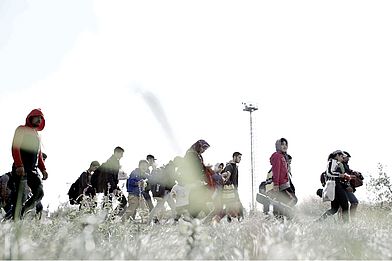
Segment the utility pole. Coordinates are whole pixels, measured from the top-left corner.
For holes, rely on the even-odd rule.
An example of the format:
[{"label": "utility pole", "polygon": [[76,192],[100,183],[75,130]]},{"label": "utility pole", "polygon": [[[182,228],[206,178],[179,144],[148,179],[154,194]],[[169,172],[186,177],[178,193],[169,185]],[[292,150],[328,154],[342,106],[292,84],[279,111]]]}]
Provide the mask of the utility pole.
[{"label": "utility pole", "polygon": [[255,209],[254,192],[254,164],[253,145],[253,133],[252,116],[252,112],[258,110],[257,106],[250,104],[248,104],[243,102],[244,107],[243,111],[245,111],[249,112],[250,116],[250,130],[251,148],[251,182],[252,190],[251,188],[252,197],[252,201],[251,205],[252,211]]}]

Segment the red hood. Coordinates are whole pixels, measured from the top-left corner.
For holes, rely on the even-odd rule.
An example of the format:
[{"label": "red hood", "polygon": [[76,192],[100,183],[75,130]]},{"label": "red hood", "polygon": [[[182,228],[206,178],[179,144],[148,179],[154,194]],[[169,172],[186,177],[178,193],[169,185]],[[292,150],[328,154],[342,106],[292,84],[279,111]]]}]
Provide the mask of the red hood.
[{"label": "red hood", "polygon": [[41,124],[35,129],[38,131],[40,131],[44,129],[45,125],[45,119],[43,114],[41,110],[39,109],[35,109],[31,111],[26,118],[26,123],[25,125],[32,128],[34,127],[31,124],[30,118],[36,116],[41,116],[42,118]]}]

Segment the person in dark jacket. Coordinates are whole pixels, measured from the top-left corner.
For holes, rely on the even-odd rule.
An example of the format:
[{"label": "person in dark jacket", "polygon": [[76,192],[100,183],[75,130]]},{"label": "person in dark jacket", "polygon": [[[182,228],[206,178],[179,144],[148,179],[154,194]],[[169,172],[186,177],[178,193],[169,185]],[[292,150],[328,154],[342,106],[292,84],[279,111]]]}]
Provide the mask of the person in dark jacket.
[{"label": "person in dark jacket", "polygon": [[100,163],[97,161],[92,161],[89,168],[80,175],[80,182],[78,190],[78,194],[81,195],[85,195],[90,197],[94,197],[95,195],[95,191],[93,191],[90,189],[88,188],[92,188],[91,185],[91,178],[93,173],[100,167]]},{"label": "person in dark jacket", "polygon": [[165,202],[167,202],[172,212],[172,216],[175,217],[176,213],[176,206],[171,194],[171,190],[175,184],[176,167],[174,162],[172,159],[169,163],[158,169],[150,174],[150,179],[151,191],[154,198],[157,202],[153,209],[150,210],[150,221],[153,220],[155,224],[160,222],[158,221],[162,218],[165,211]]},{"label": "person in dark jacket", "polygon": [[122,193],[120,188],[118,186],[119,179],[118,178],[119,171],[121,167],[120,164],[120,160],[123,156],[124,152],[124,149],[120,147],[116,147],[112,156],[104,163],[99,167],[96,170],[91,177],[91,183],[97,193],[103,192],[105,196],[107,196],[110,204],[112,202],[113,196],[116,196],[120,202],[120,204],[118,208],[118,212],[123,211],[127,203],[126,198]]},{"label": "person in dark jacket", "polygon": [[75,196],[74,203],[80,204],[79,209],[81,209],[84,207],[96,207],[97,203],[93,201],[94,196],[95,198],[96,192],[91,183],[91,179],[93,174],[100,166],[99,162],[97,161],[92,161],[89,168],[80,175],[77,180],[74,184],[78,184],[76,186],[76,192]]},{"label": "person in dark jacket", "polygon": [[291,192],[292,198],[292,199],[289,203],[289,205],[293,206],[297,204],[298,200],[298,199],[295,194],[295,187],[292,181],[292,175],[291,168],[292,156],[288,154],[287,155],[288,171],[289,177],[290,189],[292,193]]},{"label": "person in dark jacket", "polygon": [[117,192],[116,190],[119,190],[118,185],[119,180],[118,178],[118,174],[121,167],[120,166],[120,159],[123,157],[124,149],[120,147],[116,147],[114,150],[114,154],[103,164],[103,169],[105,173],[107,186],[104,191],[104,195],[109,195],[107,194]]},{"label": "person in dark jacket", "polygon": [[114,150],[114,154],[104,163],[95,170],[91,177],[91,184],[95,189],[97,193],[103,193],[106,197],[109,193],[113,193],[114,190],[117,189],[118,183],[118,174],[120,169],[120,165],[119,161],[123,156],[124,150],[120,147],[116,147]]},{"label": "person in dark jacket", "polygon": [[[150,177],[150,178],[155,177],[156,177],[160,174],[162,170],[158,168],[157,167],[156,158],[152,155],[150,154],[146,156],[146,159],[149,164],[149,167],[147,171],[149,173]],[[151,196],[149,193],[144,193],[144,196],[148,207],[150,212],[151,212],[154,207]],[[150,182],[149,187],[150,188],[152,184]],[[150,169],[151,166],[151,171]],[[155,197],[154,194],[153,196]]]},{"label": "person in dark jacket", "polygon": [[228,162],[223,170],[221,175],[223,180],[222,197],[222,203],[225,207],[225,211],[221,212],[216,216],[214,218],[215,221],[219,222],[221,218],[227,215],[227,219],[230,223],[233,216],[240,220],[244,217],[243,208],[238,192],[238,165],[242,158],[242,154],[239,152],[234,152],[232,155],[232,159]]},{"label": "person in dark jacket", "polygon": [[[36,217],[37,219],[41,219],[42,218],[43,206],[41,200],[39,200],[38,202],[37,200],[36,207]],[[42,153],[42,157],[44,162],[45,162],[47,158],[47,154],[46,153]]]},{"label": "person in dark jacket", "polygon": [[237,191],[238,189],[238,165],[236,164],[240,163],[242,156],[243,155],[239,152],[234,152],[232,156],[232,160],[229,161],[226,165],[222,172],[222,173],[226,172],[230,172],[230,176],[226,184],[233,184]]},{"label": "person in dark jacket", "polygon": [[[347,182],[347,187],[345,191],[349,202],[350,202],[349,210],[350,216],[350,218],[354,218],[356,213],[356,212],[359,202],[357,198],[354,193],[356,190],[355,185],[352,184],[352,182]],[[343,152],[343,162],[342,162],[344,169],[344,171],[354,179],[359,179],[363,180],[363,175],[359,172],[354,171],[349,167],[348,163],[351,157],[351,156],[348,152],[344,151]]]},{"label": "person in dark jacket", "polygon": [[[44,195],[42,183],[41,179],[37,171],[37,167],[40,169],[44,180],[48,179],[48,176],[42,155],[40,138],[37,132],[43,130],[45,126],[45,119],[43,114],[40,109],[35,109],[30,112],[26,118],[26,124],[18,127],[15,132],[12,144],[12,154],[14,162],[12,166],[12,182],[14,187],[12,199],[13,203],[13,216],[15,220],[19,220],[27,210],[36,206],[36,203],[40,201]],[[32,194],[32,196],[23,204],[22,200],[26,185],[30,187]]]}]

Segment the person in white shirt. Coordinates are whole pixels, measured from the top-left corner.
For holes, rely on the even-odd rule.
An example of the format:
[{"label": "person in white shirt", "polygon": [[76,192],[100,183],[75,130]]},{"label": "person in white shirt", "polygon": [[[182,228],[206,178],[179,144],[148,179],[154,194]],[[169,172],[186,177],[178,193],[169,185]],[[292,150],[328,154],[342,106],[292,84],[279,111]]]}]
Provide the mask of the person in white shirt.
[{"label": "person in white shirt", "polygon": [[190,190],[189,187],[184,184],[181,179],[179,179],[177,184],[174,185],[171,191],[172,196],[175,201],[176,207],[176,216],[174,220],[178,221],[181,216],[188,217],[189,215],[189,194]]}]

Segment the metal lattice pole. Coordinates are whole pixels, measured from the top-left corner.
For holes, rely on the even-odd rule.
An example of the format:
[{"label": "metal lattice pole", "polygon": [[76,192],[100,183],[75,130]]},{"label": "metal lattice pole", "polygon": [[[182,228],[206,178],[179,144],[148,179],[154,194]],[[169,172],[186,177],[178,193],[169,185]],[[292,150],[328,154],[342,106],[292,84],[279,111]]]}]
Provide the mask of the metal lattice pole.
[{"label": "metal lattice pole", "polygon": [[253,134],[252,117],[252,111],[250,111],[250,128],[251,146],[251,175],[252,197],[252,209],[253,211],[255,207],[254,196],[254,162],[253,145]]},{"label": "metal lattice pole", "polygon": [[250,126],[251,152],[251,186],[252,200],[251,204],[252,212],[255,208],[254,193],[254,162],[253,143],[253,127],[252,116],[252,112],[258,110],[257,106],[250,104],[243,103],[244,107],[243,111],[248,111],[250,115]]}]

